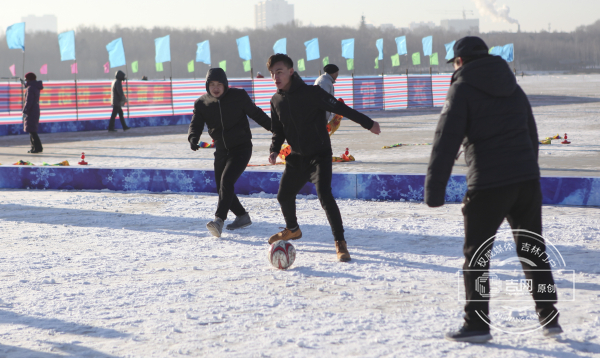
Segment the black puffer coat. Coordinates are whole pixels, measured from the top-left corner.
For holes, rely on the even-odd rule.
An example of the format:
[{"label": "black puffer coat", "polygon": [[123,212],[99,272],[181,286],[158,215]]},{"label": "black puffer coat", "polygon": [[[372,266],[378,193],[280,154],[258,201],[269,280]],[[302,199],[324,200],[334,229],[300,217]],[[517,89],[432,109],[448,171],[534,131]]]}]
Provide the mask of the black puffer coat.
[{"label": "black puffer coat", "polygon": [[[254,104],[245,89],[229,88],[227,78],[224,71],[219,68],[211,68],[207,74],[206,85],[207,93],[196,100],[194,106],[194,113],[188,130],[188,141],[197,145],[206,123],[208,133],[215,142],[216,150],[229,150],[236,147],[251,144],[252,135],[247,115],[268,131],[271,131],[271,119],[258,107]],[[218,98],[213,97],[210,93],[208,86],[210,81],[218,81],[224,84],[225,92]]]},{"label": "black puffer coat", "polygon": [[40,97],[40,91],[44,89],[42,81],[33,80],[25,82],[25,102],[23,110],[24,127],[24,131],[28,133],[37,133],[40,119],[40,107],[39,103]]},{"label": "black puffer coat", "polygon": [[453,74],[451,86],[436,129],[433,146],[425,183],[425,200],[428,205],[434,207],[444,205],[446,187],[459,147],[463,143],[468,171],[467,177],[468,189],[475,190],[487,189],[539,178],[538,153],[539,142],[536,125],[528,99],[520,87],[506,62],[501,57],[491,56],[465,64]]},{"label": "black puffer coat", "polygon": [[280,90],[271,98],[271,109],[273,137],[270,152],[279,152],[285,139],[292,148],[292,153],[308,156],[315,154],[332,154],[331,144],[327,126],[326,112],[332,112],[343,116],[359,124],[366,129],[371,129],[374,123],[370,118],[337,100],[319,86],[308,86],[295,71],[292,77],[292,82],[289,92]]}]

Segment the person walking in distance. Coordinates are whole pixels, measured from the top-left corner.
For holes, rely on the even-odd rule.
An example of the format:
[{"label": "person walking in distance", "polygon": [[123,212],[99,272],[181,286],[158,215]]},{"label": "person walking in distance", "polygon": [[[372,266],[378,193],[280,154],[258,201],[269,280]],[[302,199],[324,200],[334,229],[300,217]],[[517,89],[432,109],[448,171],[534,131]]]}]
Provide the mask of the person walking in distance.
[{"label": "person walking in distance", "polygon": [[[314,85],[320,86],[323,89],[328,93],[333,96],[335,96],[335,90],[334,85],[339,74],[339,68],[334,64],[329,64],[324,67],[324,73],[316,80]],[[326,118],[329,120],[331,116],[331,112],[326,112]]]},{"label": "person walking in distance", "polygon": [[363,114],[350,108],[337,100],[320,87],[307,85],[294,70],[292,59],[284,54],[275,54],[268,59],[267,66],[278,90],[271,100],[272,131],[273,135],[270,149],[269,162],[274,164],[282,145],[286,139],[291,148],[291,152],[286,158],[286,165],[281,179],[277,197],[286,223],[286,229],[270,237],[269,242],[271,244],[280,240],[297,240],[303,236],[298,224],[296,214],[296,196],[303,186],[309,181],[315,185],[318,197],[330,223],[335,242],[338,261],[351,261],[344,234],[341,214],[332,193],[331,183],[332,179],[332,150],[327,128],[326,111],[339,114],[355,122],[375,134],[380,134],[379,124]]},{"label": "person walking in distance", "polygon": [[124,115],[122,107],[127,103],[127,98],[126,98],[123,90],[122,81],[125,80],[125,74],[122,70],[118,70],[115,75],[115,81],[113,81],[111,88],[111,101],[113,109],[109,122],[108,131],[111,132],[115,132],[115,120],[118,113],[122,127],[124,131],[130,129],[125,122]]},{"label": "person walking in distance", "polygon": [[[530,103],[507,64],[501,57],[488,55],[488,47],[479,37],[465,37],[455,42],[453,63],[455,68],[450,87],[437,127],[425,182],[425,202],[430,208],[444,205],[446,188],[459,147],[463,145],[468,168],[467,179],[467,192],[463,201],[462,212],[464,216],[465,238],[463,249],[465,260],[463,273],[466,295],[464,324],[460,330],[446,334],[447,340],[480,343],[490,340],[489,295],[479,292],[490,292],[487,277],[491,260],[477,260],[476,267],[472,262],[480,247],[494,238],[505,217],[512,228],[518,255],[526,278],[532,282],[531,291],[544,335],[549,336],[560,334],[563,330],[558,323],[557,299],[556,290],[537,290],[539,285],[555,287],[550,264],[535,253],[519,249],[527,245],[539,246],[543,252],[545,248],[542,232],[540,173],[538,163],[538,134]],[[533,239],[526,232],[533,232],[538,239]]]},{"label": "person walking in distance", "polygon": [[226,227],[229,231],[249,226],[252,222],[248,213],[242,205],[234,192],[234,185],[246,168],[252,155],[252,138],[248,116],[268,131],[271,131],[271,119],[258,107],[254,104],[245,89],[229,88],[227,78],[224,70],[220,68],[211,68],[208,72],[206,78],[206,93],[196,100],[194,104],[194,113],[188,130],[188,141],[193,151],[198,150],[200,137],[206,124],[209,134],[215,143],[214,164],[215,180],[219,196],[215,219],[205,225],[211,234],[217,237],[221,236],[224,223],[230,210],[236,215],[236,219]]},{"label": "person walking in distance", "polygon": [[40,105],[39,107],[40,91],[44,89],[42,81],[36,81],[36,74],[30,72],[25,75],[25,81],[21,80],[25,88],[25,93],[23,111],[24,131],[30,134],[31,149],[27,153],[42,153],[43,149],[41,141],[38,135],[38,130],[40,118]]}]

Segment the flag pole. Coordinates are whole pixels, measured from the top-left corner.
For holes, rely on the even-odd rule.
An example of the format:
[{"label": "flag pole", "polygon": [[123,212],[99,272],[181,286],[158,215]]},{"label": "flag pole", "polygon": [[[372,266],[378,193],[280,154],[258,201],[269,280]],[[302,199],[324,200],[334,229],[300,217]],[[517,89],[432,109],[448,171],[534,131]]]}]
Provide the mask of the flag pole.
[{"label": "flag pole", "polygon": [[129,76],[128,75],[128,68],[127,61],[125,61],[126,73],[126,94],[127,92],[126,98],[127,96],[127,103],[126,101],[127,107],[127,114],[128,120],[130,117],[129,100],[128,83]]},{"label": "flag pole", "polygon": [[78,94],[77,77],[78,69],[76,60],[74,60],[75,68],[74,78],[75,80],[75,90],[76,108],[76,119],[78,122]]},{"label": "flag pole", "polygon": [[170,87],[171,99],[172,113],[174,116],[174,111],[173,94],[172,77],[172,61],[169,61],[170,65]]}]

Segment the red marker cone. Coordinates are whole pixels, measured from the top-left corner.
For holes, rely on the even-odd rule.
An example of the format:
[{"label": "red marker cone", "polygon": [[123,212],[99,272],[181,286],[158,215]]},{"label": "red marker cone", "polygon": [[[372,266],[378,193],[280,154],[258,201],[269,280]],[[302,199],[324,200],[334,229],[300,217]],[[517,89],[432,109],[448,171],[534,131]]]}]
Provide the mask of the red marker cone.
[{"label": "red marker cone", "polygon": [[565,133],[564,138],[564,140],[560,143],[563,144],[570,144],[571,142],[567,140],[567,133]]},{"label": "red marker cone", "polygon": [[80,165],[89,165],[87,164],[89,163],[85,162],[84,158],[85,160],[85,155],[83,151],[82,154],[81,159],[83,159],[79,162],[77,163]]}]

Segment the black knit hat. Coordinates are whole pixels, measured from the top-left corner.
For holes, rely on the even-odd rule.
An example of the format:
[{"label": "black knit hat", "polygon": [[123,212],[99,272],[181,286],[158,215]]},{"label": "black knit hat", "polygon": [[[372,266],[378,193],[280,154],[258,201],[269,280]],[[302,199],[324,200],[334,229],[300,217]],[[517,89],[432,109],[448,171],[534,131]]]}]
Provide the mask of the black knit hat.
[{"label": "black knit hat", "polygon": [[28,72],[30,73],[25,74],[25,80],[28,81],[32,81],[36,80],[37,77],[36,76],[33,72]]},{"label": "black knit hat", "polygon": [[329,74],[333,74],[334,73],[339,72],[339,67],[334,64],[329,64],[324,67],[324,72]]}]

